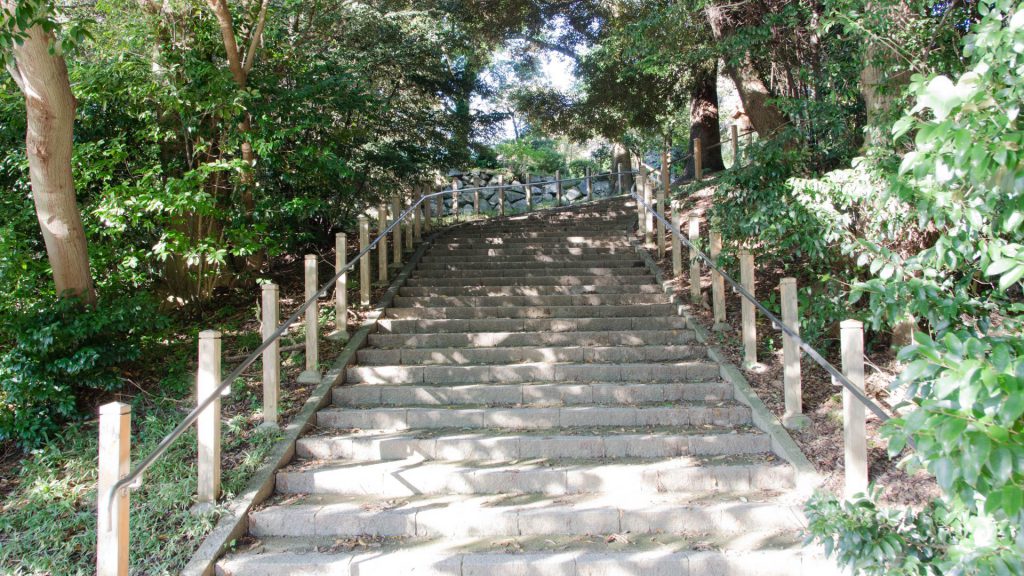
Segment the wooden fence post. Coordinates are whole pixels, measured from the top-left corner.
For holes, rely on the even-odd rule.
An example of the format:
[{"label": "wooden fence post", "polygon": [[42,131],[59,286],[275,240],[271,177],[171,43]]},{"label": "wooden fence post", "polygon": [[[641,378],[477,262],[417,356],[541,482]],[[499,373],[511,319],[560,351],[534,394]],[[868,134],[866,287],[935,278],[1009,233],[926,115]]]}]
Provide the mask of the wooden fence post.
[{"label": "wooden fence post", "polygon": [[413,231],[414,239],[417,244],[422,242],[422,217],[423,205],[420,201],[423,195],[422,190],[418,185],[414,189],[415,191],[412,200],[415,207],[413,217]]},{"label": "wooden fence post", "polygon": [[[788,428],[793,429],[801,428],[809,422],[802,412],[802,395],[800,351],[796,340],[783,332],[784,384],[785,412],[782,423]],[[780,294],[782,318],[783,323],[794,330],[799,334],[800,326],[798,308],[798,296],[796,279],[790,277],[781,279],[780,286]]]},{"label": "wooden fence post", "polygon": [[682,248],[680,238],[676,232],[681,233],[681,212],[679,204],[676,200],[671,203],[671,213],[672,230],[670,236],[671,242],[673,273],[673,277],[677,279],[681,278],[682,270]]},{"label": "wooden fence post", "polygon": [[730,131],[733,155],[733,161],[732,168],[738,168],[740,165],[739,140],[738,135],[738,127],[733,123],[730,127]]},{"label": "wooden fence post", "polygon": [[388,239],[385,233],[388,221],[388,212],[386,204],[381,204],[378,209],[378,232],[380,239],[377,245],[378,259],[378,280],[379,284],[386,286],[389,280],[388,263]]},{"label": "wooden fence post", "polygon": [[696,182],[702,180],[702,163],[703,147],[701,138],[694,138],[694,178]]},{"label": "wooden fence post", "polygon": [[585,178],[586,198],[588,202],[592,201],[593,197],[592,174],[590,167],[585,167]]},{"label": "wooden fence post", "polygon": [[665,214],[666,200],[670,190],[671,180],[670,153],[667,141],[662,153],[662,185],[658,192],[658,197],[656,205],[657,213],[663,218],[659,218],[657,222],[657,236],[656,240],[659,258],[664,258],[666,250],[665,227],[663,219]]},{"label": "wooden fence post", "polygon": [[[748,369],[756,368],[757,362],[756,335],[756,311],[753,303],[745,298],[742,298],[741,306],[742,326],[742,338],[744,349],[744,367]],[[739,252],[741,284],[751,296],[755,296],[754,259],[752,254],[745,249]]]},{"label": "wooden fence post", "polygon": [[505,215],[505,200],[504,175],[498,175],[498,212],[499,216],[504,217]]},{"label": "wooden fence post", "polygon": [[560,207],[562,204],[562,193],[563,189],[562,186],[560,170],[556,170],[555,175],[556,203],[556,207]]},{"label": "wooden fence post", "polygon": [[[655,222],[654,213],[649,210],[644,210],[644,239],[645,245],[649,248],[654,248]],[[649,206],[654,207],[654,195],[653,186],[650,180],[650,174],[646,172],[646,167],[643,167],[645,177],[642,179],[643,185],[642,192],[645,203]],[[644,166],[642,162],[640,166]]]},{"label": "wooden fence post", "polygon": [[[349,337],[347,330],[347,270],[337,280],[335,286],[335,330],[327,338],[338,341],[347,341]],[[345,232],[338,232],[336,236],[336,251],[335,268],[336,274],[342,271],[346,264],[347,254],[347,238]]]},{"label": "wooden fence post", "polygon": [[199,333],[199,353],[196,397],[198,405],[212,395],[216,396],[212,403],[200,413],[196,422],[198,446],[198,494],[197,501],[201,510],[214,504],[220,495],[221,473],[221,395],[215,391],[221,385],[221,333],[212,329]]},{"label": "wooden fence post", "polygon": [[[423,229],[425,233],[429,233],[432,229],[433,226],[432,221],[432,204],[434,199],[429,197],[424,199],[421,205],[423,212]],[[425,185],[421,186],[421,197],[426,196],[432,192],[431,188]]]},{"label": "wooden fence post", "polygon": [[482,184],[481,180],[479,176],[474,176],[473,183],[475,189],[473,197],[473,207],[474,215],[479,216],[480,212],[480,191],[479,189]]},{"label": "wooden fence post", "polygon": [[110,495],[111,487],[130,472],[130,447],[131,405],[114,402],[100,406],[99,415],[97,504],[96,550],[97,576],[127,576],[129,552],[129,509],[130,493],[127,488]]},{"label": "wooden fence post", "polygon": [[526,212],[532,211],[533,206],[532,189],[530,180],[531,176],[527,171],[524,176],[524,186],[526,205]]},{"label": "wooden fence post", "polygon": [[689,251],[690,289],[691,303],[698,304],[701,300],[701,264],[697,252],[697,245],[699,241],[700,231],[700,222],[699,217],[695,214],[691,213],[689,217],[688,238],[691,245]]},{"label": "wooden fence post", "polygon": [[[274,429],[278,428],[278,415],[280,380],[280,341],[278,337],[262,353],[263,393],[263,427]],[[280,321],[279,310],[279,287],[275,284],[269,283],[262,286],[262,301],[261,336],[264,341],[272,337]]]},{"label": "wooden fence post", "polygon": [[[405,218],[403,222],[404,230],[403,232],[404,246],[405,251],[411,252],[413,249],[413,239],[414,233],[413,229],[414,219],[414,211],[411,211]],[[404,198],[401,205],[403,211],[408,210],[412,207],[407,208]]]},{"label": "wooden fence post", "polygon": [[[866,493],[868,486],[868,472],[866,434],[865,406],[844,386],[843,392],[844,436],[845,440],[844,461],[845,487],[845,497],[848,499],[859,493]],[[855,320],[846,320],[841,323],[841,354],[844,374],[859,391],[864,392],[864,372],[863,323]]]},{"label": "wooden fence post", "polygon": [[[729,330],[730,326],[726,322],[725,293],[724,282],[724,278],[716,269],[712,269],[713,314],[714,316],[714,322],[713,329],[717,331]],[[722,245],[721,233],[712,230],[709,235],[710,239],[710,257],[715,266],[720,266],[720,256]]]},{"label": "wooden fence post", "polygon": [[[300,383],[317,384],[320,380],[318,353],[319,329],[318,301],[314,300],[305,312],[305,369],[296,380]],[[304,294],[305,300],[313,299],[318,292],[317,255],[306,255],[304,262],[305,289]]]},{"label": "wooden fence post", "polygon": [[[360,259],[360,305],[365,307],[370,305],[371,295],[371,252],[367,251]],[[370,243],[369,236],[369,225],[368,218],[364,215],[358,216],[359,230],[359,246],[360,252],[367,249]]]},{"label": "wooden fence post", "polygon": [[[637,202],[637,224],[638,232],[644,236],[646,244],[648,237],[653,238],[651,228],[648,224],[650,217],[650,213],[639,199]],[[645,182],[647,178],[646,168],[641,161],[639,171],[639,179],[637,182],[637,198],[643,198],[648,205],[651,205],[647,197]]]},{"label": "wooden fence post", "polygon": [[452,186],[452,206],[451,213],[457,221],[459,217],[459,182],[458,178],[453,178],[451,186]]},{"label": "wooden fence post", "polygon": [[396,268],[400,268],[402,263],[403,239],[403,224],[398,222],[401,212],[401,202],[398,196],[392,197],[390,218],[388,218],[388,224],[395,224],[392,230],[392,238],[393,264]]}]

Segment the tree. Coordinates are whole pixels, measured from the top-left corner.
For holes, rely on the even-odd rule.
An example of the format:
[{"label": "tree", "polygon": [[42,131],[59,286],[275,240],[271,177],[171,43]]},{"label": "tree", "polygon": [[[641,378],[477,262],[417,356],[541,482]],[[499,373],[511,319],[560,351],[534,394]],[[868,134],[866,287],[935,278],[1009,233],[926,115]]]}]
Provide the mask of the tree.
[{"label": "tree", "polygon": [[77,202],[71,164],[76,102],[71,90],[66,63],[53,31],[55,27],[50,6],[15,0],[0,0],[4,13],[0,22],[0,44],[7,69],[24,96],[27,121],[26,146],[34,203],[58,295],[78,297],[88,304],[96,301],[85,232]]}]

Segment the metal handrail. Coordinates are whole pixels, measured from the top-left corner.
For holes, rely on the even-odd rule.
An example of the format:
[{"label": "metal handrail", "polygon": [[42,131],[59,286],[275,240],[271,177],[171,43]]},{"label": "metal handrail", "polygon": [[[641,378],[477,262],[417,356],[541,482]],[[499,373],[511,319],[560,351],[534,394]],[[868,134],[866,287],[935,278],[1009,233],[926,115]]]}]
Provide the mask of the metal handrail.
[{"label": "metal handrail", "polygon": [[750,302],[775,325],[795,342],[798,346],[802,350],[826,371],[883,422],[889,420],[890,416],[851,382],[842,372],[829,362],[816,350],[803,340],[795,329],[787,325],[739,283],[735,282],[731,277],[714,263],[709,256],[695,246],[661,214],[641,198],[636,192],[630,191],[630,195],[668,229],[684,245],[696,254],[698,258],[708,265],[711,269],[720,274],[725,281],[744,298]]},{"label": "metal handrail", "polygon": [[[283,323],[224,378],[219,386],[206,398],[197,404],[173,430],[166,435],[151,453],[138,463],[122,478],[113,484],[106,495],[111,519],[116,494],[122,490],[141,487],[142,476],[198,418],[200,414],[221,397],[222,393],[255,362],[260,355],[285,333],[291,325],[298,321],[304,312],[334,287],[340,278],[354,268],[358,261],[372,251],[390,232],[410,215],[419,206],[428,199],[464,191],[475,191],[486,188],[494,188],[498,186],[488,186],[469,189],[445,190],[422,195],[396,218],[371,242],[337,271],[335,275],[312,296],[300,305]],[[610,172],[606,174],[591,175],[591,178],[624,174],[629,172]],[[112,530],[112,524],[107,526],[107,530]]]}]

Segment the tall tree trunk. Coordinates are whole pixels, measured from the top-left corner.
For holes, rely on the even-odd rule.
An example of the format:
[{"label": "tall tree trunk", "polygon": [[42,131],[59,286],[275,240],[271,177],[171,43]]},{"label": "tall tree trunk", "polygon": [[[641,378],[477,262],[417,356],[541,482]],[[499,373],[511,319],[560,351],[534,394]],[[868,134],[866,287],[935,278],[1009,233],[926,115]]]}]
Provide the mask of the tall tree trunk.
[{"label": "tall tree trunk", "polygon": [[[619,143],[615,143],[612,148],[612,173],[619,172],[621,165],[621,171],[626,172],[632,170],[632,159],[628,148],[623,144]],[[620,193],[627,193],[632,189],[633,183],[633,179],[632,175],[627,173],[622,175],[622,190],[617,191]],[[612,181],[617,185],[618,179],[613,177]]]},{"label": "tall tree trunk", "polygon": [[[13,46],[14,59],[8,70],[25,96],[27,120],[26,145],[34,203],[53,273],[57,294],[76,296],[88,303],[95,303],[96,297],[90,267],[86,238],[79,208],[77,204],[71,166],[71,160],[76,102],[71,90],[66,64],[62,56],[49,50],[55,37],[36,24],[27,31],[23,42]],[[2,0],[2,8],[14,12],[14,0]]]},{"label": "tall tree trunk", "polygon": [[693,178],[695,174],[694,151],[694,140],[699,137],[703,146],[702,161],[702,169],[706,171],[718,171],[724,169],[721,147],[717,84],[717,66],[714,63],[694,69],[695,79],[691,92],[690,130],[688,151],[689,155],[685,172],[686,177]]},{"label": "tall tree trunk", "polygon": [[[724,70],[735,84],[745,111],[750,120],[752,126],[763,139],[773,135],[787,123],[786,115],[769,101],[773,98],[771,91],[758,74],[748,53],[741,56],[738,62],[725,62]],[[722,6],[708,6],[705,11],[714,39],[719,42],[731,35],[734,31]]]}]

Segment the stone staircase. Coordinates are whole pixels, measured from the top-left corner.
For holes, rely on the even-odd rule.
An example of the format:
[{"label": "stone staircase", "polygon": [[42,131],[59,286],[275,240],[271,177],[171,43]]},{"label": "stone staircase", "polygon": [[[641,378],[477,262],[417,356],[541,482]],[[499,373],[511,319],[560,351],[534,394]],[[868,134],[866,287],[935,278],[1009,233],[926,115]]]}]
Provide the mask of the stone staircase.
[{"label": "stone staircase", "polygon": [[772,452],[772,438],[752,424],[751,408],[735,400],[733,390],[624,235],[635,217],[635,207],[618,199],[585,207],[463,226],[434,242],[346,375],[346,385],[335,388],[332,406],[318,413],[316,432],[299,440],[295,462],[278,473],[275,496],[250,516],[251,543],[220,561],[217,572],[227,575],[565,575],[819,575],[839,572],[816,551],[801,549],[801,501],[794,491],[794,468]]}]

